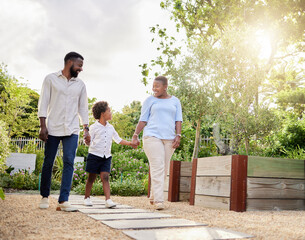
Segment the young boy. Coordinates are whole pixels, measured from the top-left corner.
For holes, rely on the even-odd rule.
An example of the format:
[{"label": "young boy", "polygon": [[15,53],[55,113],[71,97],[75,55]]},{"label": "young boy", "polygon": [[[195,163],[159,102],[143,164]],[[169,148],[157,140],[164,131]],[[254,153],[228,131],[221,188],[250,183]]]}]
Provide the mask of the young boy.
[{"label": "young boy", "polygon": [[117,205],[110,199],[110,194],[109,175],[111,167],[111,162],[112,158],[111,153],[111,149],[112,139],[118,144],[131,146],[135,149],[137,146],[128,141],[122,140],[112,125],[108,121],[112,119],[112,114],[107,102],[101,101],[94,104],[92,111],[94,117],[97,121],[92,125],[91,125],[89,130],[91,138],[87,160],[86,165],[86,170],[89,174],[86,184],[85,194],[84,205],[88,206],[92,206],[92,203],[90,199],[90,193],[94,182],[96,178],[96,174],[99,174],[103,184],[104,193],[106,200],[105,204],[106,208],[112,208]]}]

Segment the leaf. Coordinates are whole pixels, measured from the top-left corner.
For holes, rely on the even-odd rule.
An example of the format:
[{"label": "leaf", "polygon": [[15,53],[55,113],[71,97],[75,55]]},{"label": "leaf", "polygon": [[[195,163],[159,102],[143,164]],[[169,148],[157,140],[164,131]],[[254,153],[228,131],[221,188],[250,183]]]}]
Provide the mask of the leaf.
[{"label": "leaf", "polygon": [[0,189],[0,198],[3,200],[5,200],[5,195],[3,190],[1,186]]}]

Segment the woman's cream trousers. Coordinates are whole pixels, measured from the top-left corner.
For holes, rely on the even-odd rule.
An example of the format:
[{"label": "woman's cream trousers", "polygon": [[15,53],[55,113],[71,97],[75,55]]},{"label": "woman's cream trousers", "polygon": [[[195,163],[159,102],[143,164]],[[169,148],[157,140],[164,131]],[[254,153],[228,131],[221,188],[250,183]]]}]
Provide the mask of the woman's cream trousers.
[{"label": "woman's cream trousers", "polygon": [[175,150],[172,146],[174,140],[164,140],[153,137],[143,137],[143,146],[145,153],[147,156],[149,161],[151,181],[151,185],[150,200],[154,202],[164,202],[164,181],[167,175],[169,168],[169,163],[172,156]]}]

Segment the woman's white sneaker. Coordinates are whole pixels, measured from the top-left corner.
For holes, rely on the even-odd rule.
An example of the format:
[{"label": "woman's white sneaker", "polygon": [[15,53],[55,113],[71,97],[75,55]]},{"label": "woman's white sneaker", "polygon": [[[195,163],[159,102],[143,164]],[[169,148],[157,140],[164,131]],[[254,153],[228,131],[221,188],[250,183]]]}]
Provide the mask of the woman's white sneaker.
[{"label": "woman's white sneaker", "polygon": [[111,199],[107,199],[109,200],[106,200],[105,207],[108,208],[112,208],[116,206],[116,205]]},{"label": "woman's white sneaker", "polygon": [[90,198],[90,197],[86,198],[84,200],[84,205],[87,206],[93,206],[93,204]]},{"label": "woman's white sneaker", "polygon": [[49,208],[49,199],[46,197],[45,197],[41,199],[39,206],[40,209],[45,209]]}]

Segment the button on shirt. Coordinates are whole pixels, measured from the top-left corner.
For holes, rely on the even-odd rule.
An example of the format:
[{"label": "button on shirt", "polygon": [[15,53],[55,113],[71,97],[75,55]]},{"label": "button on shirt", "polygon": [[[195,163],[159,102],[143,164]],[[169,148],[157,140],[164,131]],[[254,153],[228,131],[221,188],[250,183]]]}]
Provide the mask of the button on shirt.
[{"label": "button on shirt", "polygon": [[118,144],[122,141],[122,137],[121,139],[118,134],[114,128],[111,124],[107,122],[105,126],[100,123],[101,122],[96,121],[95,123],[90,126],[89,131],[90,132],[91,140],[89,148],[89,153],[93,154],[100,157],[105,157],[107,158],[111,156],[111,150],[112,140],[113,140]]},{"label": "button on shirt", "polygon": [[79,116],[83,125],[89,123],[88,114],[88,102],[86,88],[84,82],[78,78],[72,78],[68,81],[66,77],[62,75],[62,71],[61,71],[47,75],[43,83],[38,106],[38,117],[46,117],[46,123],[49,135],[56,136],[68,136],[79,133]]}]

